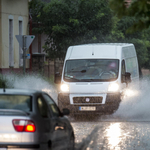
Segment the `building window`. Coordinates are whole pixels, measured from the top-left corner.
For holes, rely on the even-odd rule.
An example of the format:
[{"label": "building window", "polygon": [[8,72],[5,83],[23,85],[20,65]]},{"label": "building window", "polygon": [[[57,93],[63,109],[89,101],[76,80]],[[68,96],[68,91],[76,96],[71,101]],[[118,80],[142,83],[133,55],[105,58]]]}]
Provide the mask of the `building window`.
[{"label": "building window", "polygon": [[[23,51],[21,47],[19,45],[19,66],[22,67],[23,65],[23,60],[22,55],[23,57]],[[23,27],[22,29],[23,24],[22,26],[22,22],[23,21],[19,20],[19,35],[22,35],[23,30],[22,32]]]},{"label": "building window", "polygon": [[12,67],[14,66],[14,56],[13,43],[13,19],[9,19],[9,66]]}]

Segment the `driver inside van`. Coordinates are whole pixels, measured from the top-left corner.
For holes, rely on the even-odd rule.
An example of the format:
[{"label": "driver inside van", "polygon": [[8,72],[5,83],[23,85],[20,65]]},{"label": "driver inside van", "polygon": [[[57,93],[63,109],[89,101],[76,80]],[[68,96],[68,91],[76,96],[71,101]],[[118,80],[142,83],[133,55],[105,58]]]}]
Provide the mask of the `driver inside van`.
[{"label": "driver inside van", "polygon": [[115,61],[113,61],[107,64],[105,69],[103,71],[100,76],[101,76],[101,79],[113,79],[117,78],[117,71],[116,73],[117,69],[117,65]]}]

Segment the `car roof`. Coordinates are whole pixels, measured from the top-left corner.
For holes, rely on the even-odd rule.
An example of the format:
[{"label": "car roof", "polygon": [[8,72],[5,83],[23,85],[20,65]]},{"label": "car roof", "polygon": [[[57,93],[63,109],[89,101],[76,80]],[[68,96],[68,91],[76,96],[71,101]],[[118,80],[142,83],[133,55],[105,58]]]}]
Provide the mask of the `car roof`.
[{"label": "car roof", "polygon": [[5,90],[1,88],[0,91],[0,95],[3,94],[18,94],[29,95],[33,95],[38,93],[42,93],[43,92],[39,90],[25,89],[8,89],[6,88]]}]

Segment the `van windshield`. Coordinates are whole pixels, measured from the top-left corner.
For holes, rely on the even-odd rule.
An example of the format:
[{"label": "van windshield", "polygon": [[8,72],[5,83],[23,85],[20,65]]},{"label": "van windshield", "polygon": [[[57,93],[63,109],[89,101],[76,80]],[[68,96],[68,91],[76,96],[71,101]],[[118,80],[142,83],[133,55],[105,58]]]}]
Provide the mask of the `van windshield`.
[{"label": "van windshield", "polygon": [[68,82],[99,82],[103,81],[105,82],[109,81],[113,81],[117,79],[118,78],[119,66],[119,60],[117,59],[78,59],[74,60],[67,60],[66,63],[64,73],[64,80]]}]

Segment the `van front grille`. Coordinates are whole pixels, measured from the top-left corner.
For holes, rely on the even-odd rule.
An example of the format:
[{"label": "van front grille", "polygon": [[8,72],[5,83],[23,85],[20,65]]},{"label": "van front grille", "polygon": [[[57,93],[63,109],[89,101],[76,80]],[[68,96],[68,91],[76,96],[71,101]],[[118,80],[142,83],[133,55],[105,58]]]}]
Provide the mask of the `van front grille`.
[{"label": "van front grille", "polygon": [[102,103],[103,97],[73,97],[73,102],[76,103],[87,103],[85,104],[91,103],[89,104],[94,103]]}]

